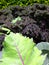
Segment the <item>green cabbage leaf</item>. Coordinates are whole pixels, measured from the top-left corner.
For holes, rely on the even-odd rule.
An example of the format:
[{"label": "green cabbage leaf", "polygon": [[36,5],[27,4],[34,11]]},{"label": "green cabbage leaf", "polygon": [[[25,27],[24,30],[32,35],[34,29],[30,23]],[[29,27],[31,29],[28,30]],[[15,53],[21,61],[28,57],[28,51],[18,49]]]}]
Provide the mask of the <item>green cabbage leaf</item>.
[{"label": "green cabbage leaf", "polygon": [[2,51],[3,53],[2,59],[0,59],[0,65],[43,65],[43,63],[46,57],[46,53],[45,55],[41,55],[42,51],[41,51],[36,47],[34,42],[33,41],[33,40],[28,37],[21,36],[23,35],[19,33],[14,34],[16,33],[10,32],[10,33],[8,36],[7,34],[3,43],[4,48],[3,49]]}]

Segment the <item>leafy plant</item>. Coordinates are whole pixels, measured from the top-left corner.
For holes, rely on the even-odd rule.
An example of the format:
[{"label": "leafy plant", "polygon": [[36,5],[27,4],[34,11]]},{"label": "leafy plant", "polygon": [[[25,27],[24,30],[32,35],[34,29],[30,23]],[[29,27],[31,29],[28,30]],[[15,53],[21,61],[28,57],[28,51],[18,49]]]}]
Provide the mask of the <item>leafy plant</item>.
[{"label": "leafy plant", "polygon": [[10,30],[4,27],[0,28],[4,31],[7,31],[7,34],[10,33]]},{"label": "leafy plant", "polygon": [[18,21],[21,21],[21,17],[18,16],[18,17],[13,20],[12,21],[13,25],[14,24]]},{"label": "leafy plant", "polygon": [[47,56],[45,61],[44,64],[45,65],[49,64],[49,43],[47,42],[43,42],[39,43],[35,46],[37,46],[39,50],[43,51],[42,54],[46,54],[47,52]]},{"label": "leafy plant", "polygon": [[33,5],[34,3],[38,3],[45,4],[49,5],[49,0],[0,0],[0,9],[2,9],[8,7],[10,5],[17,5],[22,6]]},{"label": "leafy plant", "polygon": [[10,29],[8,29],[6,28],[1,26],[0,29],[0,34],[3,34],[1,33],[6,32],[8,35],[10,33]]},{"label": "leafy plant", "polygon": [[21,34],[17,33],[15,34],[11,32],[8,36],[7,34],[3,43],[4,46],[3,51],[3,56],[1,60],[0,61],[0,65],[42,65],[45,59],[46,55],[41,55],[42,51],[38,50],[38,49],[35,45],[35,44],[32,39],[29,39],[29,37],[23,37]]}]

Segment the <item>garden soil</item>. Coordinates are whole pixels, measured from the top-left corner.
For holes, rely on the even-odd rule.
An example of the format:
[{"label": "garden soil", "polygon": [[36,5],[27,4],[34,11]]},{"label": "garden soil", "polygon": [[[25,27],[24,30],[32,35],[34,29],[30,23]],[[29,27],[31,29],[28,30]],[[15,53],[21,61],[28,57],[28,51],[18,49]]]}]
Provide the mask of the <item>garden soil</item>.
[{"label": "garden soil", "polygon": [[[21,34],[30,38],[34,38],[33,39],[35,43],[44,42],[49,42],[49,6],[42,4],[37,4],[37,3],[33,5],[34,6],[29,5],[25,7],[15,6],[11,6],[3,10],[0,10],[0,32],[4,33],[1,35],[0,36],[0,48],[2,48],[2,45],[1,45],[5,37],[6,32],[2,30],[1,31],[1,27],[5,27],[11,30],[12,32],[17,33],[21,33]],[[18,17],[19,16],[20,16],[22,20],[20,21],[18,21],[14,24],[11,22],[12,20]]]}]

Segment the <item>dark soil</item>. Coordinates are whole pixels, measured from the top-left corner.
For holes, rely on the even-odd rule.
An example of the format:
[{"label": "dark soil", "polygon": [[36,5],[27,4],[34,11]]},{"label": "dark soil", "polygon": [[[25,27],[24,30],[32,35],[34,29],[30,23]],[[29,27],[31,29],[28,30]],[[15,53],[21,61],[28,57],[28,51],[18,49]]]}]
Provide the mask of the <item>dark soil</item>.
[{"label": "dark soil", "polygon": [[[2,26],[8,28],[15,33],[19,32],[20,33],[21,33],[25,36],[32,38],[33,38],[33,39],[35,43],[44,42],[49,42],[49,6],[48,6],[41,4],[33,4],[35,5],[31,6],[30,5],[26,7],[15,6],[11,6],[3,10],[0,10],[0,26]],[[18,17],[19,15],[22,19],[22,21],[18,21],[14,24],[11,23],[11,22],[14,18]],[[3,34],[0,38],[2,39],[2,38]],[[2,40],[0,42],[1,45],[2,41],[1,43]],[[0,32],[1,32],[1,31],[0,30]],[[3,32],[3,31],[2,30],[2,32]],[[5,32],[4,31],[4,33],[5,33]]]},{"label": "dark soil", "polygon": [[2,44],[4,40],[5,36],[6,35],[2,34],[0,36],[0,52],[2,50],[3,46]]}]

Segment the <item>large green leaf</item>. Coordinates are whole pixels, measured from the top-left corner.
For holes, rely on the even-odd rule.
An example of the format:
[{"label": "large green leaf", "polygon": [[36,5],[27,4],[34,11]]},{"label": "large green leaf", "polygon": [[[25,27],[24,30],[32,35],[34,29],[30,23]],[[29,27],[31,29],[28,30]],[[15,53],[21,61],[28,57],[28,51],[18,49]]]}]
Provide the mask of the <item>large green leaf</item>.
[{"label": "large green leaf", "polygon": [[27,38],[22,36],[21,34],[17,33],[15,34],[11,32],[9,35],[6,35],[3,45],[4,45],[3,53],[3,57],[0,61],[0,65],[42,65],[45,59],[46,55],[41,55],[42,52],[39,50],[37,49],[39,48],[35,47],[35,44],[31,38],[30,40],[28,36]]},{"label": "large green leaf", "polygon": [[43,42],[39,43],[35,46],[37,46],[39,50],[43,51],[42,54],[46,54],[47,52],[47,56],[43,65],[49,65],[49,43],[47,42]]}]

